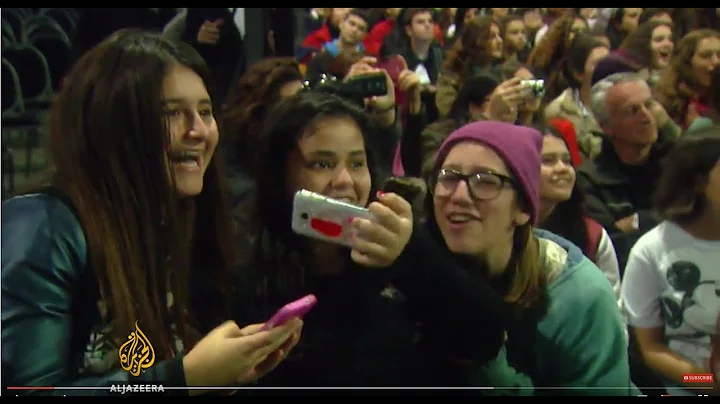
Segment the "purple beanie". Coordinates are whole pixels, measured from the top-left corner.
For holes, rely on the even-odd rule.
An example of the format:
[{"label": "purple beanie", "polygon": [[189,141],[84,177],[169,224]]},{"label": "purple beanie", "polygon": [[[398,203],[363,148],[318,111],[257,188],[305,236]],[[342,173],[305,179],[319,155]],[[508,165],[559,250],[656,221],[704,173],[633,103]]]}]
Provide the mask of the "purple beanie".
[{"label": "purple beanie", "polygon": [[[459,142],[466,141],[474,141],[479,142],[489,147],[497,153],[506,164],[517,184],[520,192],[529,205],[531,223],[536,224],[539,214],[539,187],[541,167],[542,136],[539,131],[531,128],[495,121],[479,121],[469,124],[453,132],[443,143],[439,149],[435,159],[445,158],[452,147]],[[436,160],[436,166],[442,162]]]}]

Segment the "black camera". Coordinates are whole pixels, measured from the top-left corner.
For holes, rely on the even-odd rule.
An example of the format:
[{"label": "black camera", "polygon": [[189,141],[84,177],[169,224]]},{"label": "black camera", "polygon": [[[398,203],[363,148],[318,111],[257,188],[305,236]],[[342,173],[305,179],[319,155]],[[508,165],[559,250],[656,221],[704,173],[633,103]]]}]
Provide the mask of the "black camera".
[{"label": "black camera", "polygon": [[387,95],[388,90],[387,83],[385,74],[381,72],[351,77],[345,82],[339,81],[336,77],[326,74],[321,75],[318,79],[312,82],[308,80],[304,82],[304,87],[310,90],[325,93],[333,94],[352,101],[358,105],[364,108],[364,99],[370,97]]}]

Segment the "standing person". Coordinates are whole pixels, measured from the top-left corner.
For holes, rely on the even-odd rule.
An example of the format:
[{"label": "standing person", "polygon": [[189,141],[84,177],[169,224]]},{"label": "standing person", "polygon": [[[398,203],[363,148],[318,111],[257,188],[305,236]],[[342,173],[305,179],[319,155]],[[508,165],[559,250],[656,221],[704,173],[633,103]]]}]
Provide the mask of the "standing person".
[{"label": "standing person", "polygon": [[193,46],[206,62],[212,71],[216,92],[213,96],[218,105],[222,104],[236,74],[239,65],[244,67],[245,61],[244,23],[241,22],[240,13],[244,16],[244,9],[212,8],[188,8],[185,20],[185,26],[182,35],[182,40]]}]

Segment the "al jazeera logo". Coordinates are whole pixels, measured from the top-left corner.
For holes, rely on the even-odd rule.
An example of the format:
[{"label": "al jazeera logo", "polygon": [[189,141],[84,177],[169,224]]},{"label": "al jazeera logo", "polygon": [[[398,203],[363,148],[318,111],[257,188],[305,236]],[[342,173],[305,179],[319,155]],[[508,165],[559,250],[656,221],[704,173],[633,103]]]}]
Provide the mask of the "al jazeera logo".
[{"label": "al jazeera logo", "polygon": [[[141,329],[137,321],[135,322],[135,330],[128,335],[127,341],[120,346],[119,351],[120,364],[123,370],[127,371],[132,377],[138,377],[148,369],[155,363],[155,351],[150,341]],[[156,384],[130,383],[125,384],[115,384],[110,386],[110,391],[118,394],[133,393],[160,393],[164,392],[164,386]]]}]

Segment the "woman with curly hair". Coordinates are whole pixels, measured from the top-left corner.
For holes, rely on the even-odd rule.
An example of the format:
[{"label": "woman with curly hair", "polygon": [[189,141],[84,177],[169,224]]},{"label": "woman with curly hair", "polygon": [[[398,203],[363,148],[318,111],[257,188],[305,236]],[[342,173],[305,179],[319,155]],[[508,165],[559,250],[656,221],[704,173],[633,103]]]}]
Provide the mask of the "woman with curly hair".
[{"label": "woman with curly hair", "polygon": [[437,80],[436,104],[441,118],[447,116],[459,90],[465,82],[477,72],[488,69],[496,62],[501,60],[503,56],[503,42],[499,24],[491,17],[483,17],[470,20],[465,25],[458,38],[448,54],[444,64],[443,69]]},{"label": "woman with curly hair", "polygon": [[687,128],[697,117],[705,116],[709,109],[707,101],[708,93],[711,83],[712,70],[720,64],[720,32],[706,29],[691,32],[680,40],[667,68],[663,73],[655,89],[657,99],[664,107],[672,119],[683,128]]},{"label": "woman with curly hair", "polygon": [[708,103],[709,109],[706,116],[697,118],[693,122],[688,128],[686,132],[689,133],[693,131],[709,127],[713,125],[720,124],[720,66],[718,66],[713,70],[710,88],[708,92]]},{"label": "woman with curly hair", "polygon": [[627,37],[619,48],[619,52],[630,58],[643,67],[648,69],[650,75],[649,84],[654,85],[659,78],[662,70],[668,66],[674,48],[673,29],[672,23],[658,20],[649,20],[641,25]]},{"label": "woman with curly hair", "polygon": [[589,26],[585,19],[574,13],[569,13],[555,21],[550,27],[548,31],[536,45],[528,59],[527,64],[538,76],[548,78],[550,82],[556,83],[555,88],[548,88],[546,94],[546,99],[554,99],[567,87],[555,78],[561,70],[560,67],[570,45],[576,34],[589,31]]},{"label": "woman with curly hair", "polygon": [[262,130],[263,120],[268,110],[284,97],[295,94],[303,88],[302,77],[297,61],[293,58],[268,58],[260,61],[253,65],[230,90],[221,118],[223,130],[226,135],[224,149],[228,153],[229,167],[229,184],[232,198],[236,202],[245,199],[252,187],[251,177],[255,161],[254,145],[257,137]]}]

